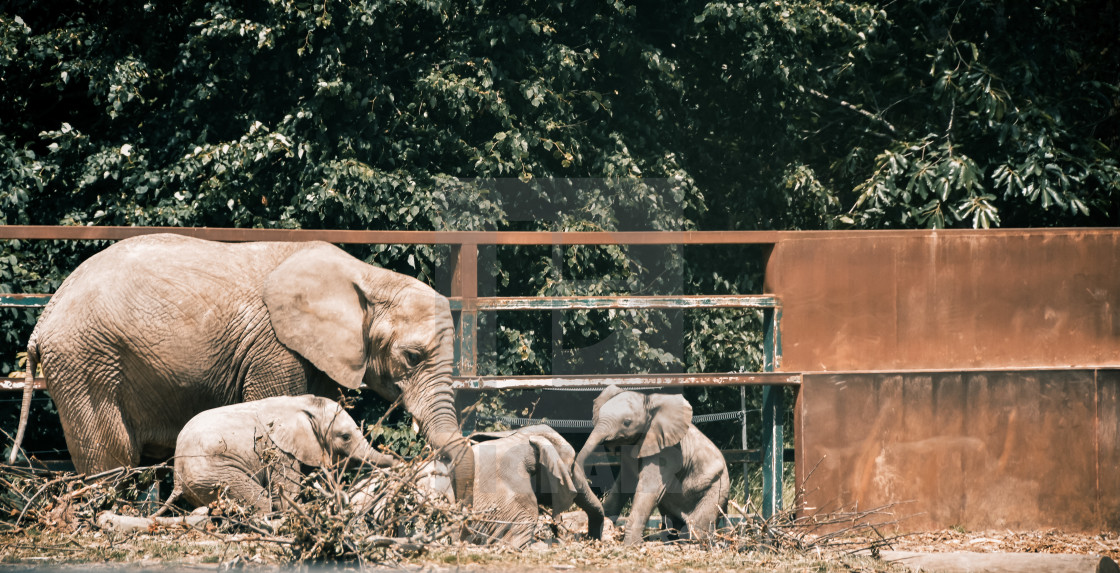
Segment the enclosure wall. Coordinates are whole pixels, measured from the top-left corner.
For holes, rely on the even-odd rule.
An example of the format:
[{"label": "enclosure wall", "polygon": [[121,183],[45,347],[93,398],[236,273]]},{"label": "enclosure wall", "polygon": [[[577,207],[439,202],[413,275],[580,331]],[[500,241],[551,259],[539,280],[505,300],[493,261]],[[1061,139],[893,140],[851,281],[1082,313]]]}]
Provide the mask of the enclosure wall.
[{"label": "enclosure wall", "polygon": [[1033,530],[1051,528],[1089,533],[1120,528],[1120,440],[1120,371],[1080,369],[971,372],[839,373],[805,375],[796,407],[797,475],[807,493],[800,512],[885,508],[893,517],[875,516],[874,521],[899,520],[894,529],[912,531],[942,528]]},{"label": "enclosure wall", "polygon": [[873,370],[952,369],[1120,366],[1120,233],[1115,230],[1061,229],[1045,230],[812,233],[786,234],[776,243],[766,269],[766,292],[780,296],[784,309],[782,328],[783,354],[780,370],[795,372]]}]

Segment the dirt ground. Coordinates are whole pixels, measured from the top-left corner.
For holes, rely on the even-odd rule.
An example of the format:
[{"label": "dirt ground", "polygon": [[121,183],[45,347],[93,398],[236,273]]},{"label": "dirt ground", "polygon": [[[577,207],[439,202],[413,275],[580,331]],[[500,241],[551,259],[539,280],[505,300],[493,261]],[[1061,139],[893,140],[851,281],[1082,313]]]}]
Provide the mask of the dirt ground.
[{"label": "dirt ground", "polygon": [[1114,532],[1106,532],[1098,534],[1071,534],[1052,530],[1037,532],[990,531],[968,532],[949,529],[933,532],[910,534],[899,538],[891,543],[893,549],[907,551],[934,552],[953,552],[962,551],[986,553],[1002,552],[1011,553],[1048,553],[1098,555],[1107,556],[1120,563],[1120,535]]},{"label": "dirt ground", "polygon": [[[465,545],[430,546],[423,553],[410,555],[385,555],[384,559],[330,564],[329,569],[359,570],[378,569],[418,571],[531,571],[535,572],[598,571],[671,571],[675,572],[742,571],[848,571],[883,572],[904,570],[870,556],[851,554],[868,545],[856,542],[844,549],[760,549],[719,542],[711,547],[693,543],[669,544],[650,542],[628,549],[615,542],[584,542],[538,543],[523,551]],[[130,534],[87,531],[72,533],[47,533],[31,530],[0,534],[0,571],[26,570],[30,567],[69,570],[96,568],[207,570],[251,569],[256,570],[309,570],[308,564],[290,561],[283,544],[260,535],[191,531],[164,531]],[[928,552],[1031,552],[1105,555],[1120,561],[1120,538],[1114,532],[1090,535],[1052,531],[1021,533],[1006,531],[971,532],[945,530],[891,538],[888,549]]]},{"label": "dirt ground", "polygon": [[[586,516],[578,511],[561,514],[538,527],[542,537],[560,537],[519,551],[494,545],[484,547],[446,541],[487,516],[456,504],[422,496],[403,464],[385,474],[377,493],[390,502],[376,513],[355,508],[343,475],[309,475],[299,497],[280,518],[242,513],[244,509],[225,497],[189,515],[178,513],[158,528],[147,517],[157,509],[148,495],[156,468],[135,468],[89,477],[12,468],[0,477],[0,571],[105,569],[198,570],[318,570],[324,567],[363,570],[532,572],[637,571],[707,572],[724,571],[904,571],[903,567],[877,559],[878,551],[1101,554],[1120,562],[1120,537],[1114,532],[1075,534],[1052,530],[1031,532],[946,530],[898,536],[887,531],[897,525],[888,508],[799,517],[787,512],[762,521],[752,510],[731,502],[734,513],[710,542],[647,542],[635,547],[622,547],[620,528],[608,527],[605,541],[585,541]],[[180,525],[184,519],[198,525],[192,529]],[[132,533],[120,525],[131,520]]]}]

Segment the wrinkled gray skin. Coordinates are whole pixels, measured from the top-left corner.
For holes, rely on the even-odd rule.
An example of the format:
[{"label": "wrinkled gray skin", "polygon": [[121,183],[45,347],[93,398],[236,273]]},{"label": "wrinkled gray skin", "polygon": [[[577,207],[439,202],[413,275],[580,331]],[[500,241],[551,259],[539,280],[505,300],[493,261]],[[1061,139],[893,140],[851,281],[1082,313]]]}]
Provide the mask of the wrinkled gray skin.
[{"label": "wrinkled gray skin", "polygon": [[601,538],[604,521],[603,508],[587,482],[584,473],[575,469],[575,449],[561,436],[547,425],[535,425],[511,431],[475,434],[473,438],[479,442],[473,446],[476,463],[474,509],[483,516],[469,526],[473,541],[479,543],[501,543],[519,549],[531,542],[540,514],[539,506],[550,507],[554,516],[566,511],[574,504],[587,513],[589,535],[596,540]]},{"label": "wrinkled gray skin", "polygon": [[428,440],[454,462],[456,495],[469,498],[474,473],[472,452],[459,430],[451,385],[453,324],[447,299],[417,280],[363,263],[331,244],[315,242],[218,243],[163,233],[126,239],[91,257],[68,277],[46,307],[28,343],[29,368],[41,360],[48,390],[57,405],[70,454],[79,473],[96,473],[117,467],[138,465],[142,457],[170,458],[179,430],[196,414],[216,407],[275,396],[311,393],[336,398],[341,388],[369,387],[388,401],[400,397]]},{"label": "wrinkled gray skin", "polygon": [[386,467],[394,464],[396,460],[377,451],[366,440],[352,417],[333,400],[312,395],[275,397],[207,410],[197,415],[186,424],[178,436],[175,460],[175,487],[165,507],[169,506],[180,494],[194,506],[204,506],[216,500],[223,489],[227,490],[229,497],[267,513],[285,506],[285,500],[296,499],[302,475],[299,466],[325,467],[340,463],[357,462]]},{"label": "wrinkled gray skin", "polygon": [[622,453],[621,474],[603,500],[605,514],[616,522],[626,501],[632,499],[632,508],[627,520],[624,545],[633,545],[642,541],[644,528],[654,508],[693,538],[704,538],[712,533],[721,514],[725,512],[729,493],[729,478],[725,459],[717,447],[691,423],[692,407],[681,395],[655,394],[645,395],[610,386],[594,401],[593,430],[577,458],[576,466],[582,472],[589,454],[600,446],[619,446]]}]

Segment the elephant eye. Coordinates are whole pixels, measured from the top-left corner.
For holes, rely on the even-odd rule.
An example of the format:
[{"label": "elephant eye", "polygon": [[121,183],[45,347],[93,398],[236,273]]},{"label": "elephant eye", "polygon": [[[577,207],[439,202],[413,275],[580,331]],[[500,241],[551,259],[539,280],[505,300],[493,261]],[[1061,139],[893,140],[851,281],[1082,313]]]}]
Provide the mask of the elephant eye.
[{"label": "elephant eye", "polygon": [[632,420],[629,418],[625,418],[623,421],[623,425],[627,427],[630,427],[632,424]]},{"label": "elephant eye", "polygon": [[410,368],[415,368],[423,361],[423,354],[420,350],[414,349],[403,349],[403,355],[406,365]]}]

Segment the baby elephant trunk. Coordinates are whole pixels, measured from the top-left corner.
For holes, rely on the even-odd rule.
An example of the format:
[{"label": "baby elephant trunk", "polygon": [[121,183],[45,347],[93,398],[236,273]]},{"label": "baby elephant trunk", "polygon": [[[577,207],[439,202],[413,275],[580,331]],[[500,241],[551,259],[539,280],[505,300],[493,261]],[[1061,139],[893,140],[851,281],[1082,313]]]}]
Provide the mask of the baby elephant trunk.
[{"label": "baby elephant trunk", "polygon": [[395,458],[389,455],[382,453],[370,444],[364,441],[344,459],[350,463],[362,463],[380,467],[391,467],[399,463]]},{"label": "baby elephant trunk", "polygon": [[600,446],[606,437],[606,433],[597,428],[592,431],[583,447],[577,455],[574,470],[579,473],[579,477],[586,480],[585,473],[586,462],[592,452]]}]

